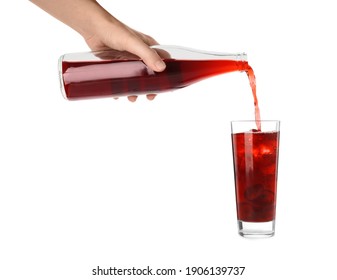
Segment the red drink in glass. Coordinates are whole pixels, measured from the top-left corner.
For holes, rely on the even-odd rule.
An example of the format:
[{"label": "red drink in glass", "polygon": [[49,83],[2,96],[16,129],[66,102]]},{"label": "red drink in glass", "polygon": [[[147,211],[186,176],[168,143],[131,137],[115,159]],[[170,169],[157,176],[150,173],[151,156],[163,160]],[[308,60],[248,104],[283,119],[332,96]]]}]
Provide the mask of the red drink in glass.
[{"label": "red drink in glass", "polygon": [[[255,226],[268,224],[271,221],[273,226],[275,219],[277,181],[278,161],[279,133],[279,121],[276,128],[267,131],[263,131],[263,126],[267,123],[269,125],[273,123],[272,121],[260,121],[262,130],[248,130],[244,132],[232,132],[233,161],[234,166],[236,193],[237,217],[239,222]],[[249,122],[252,128],[254,121]],[[253,229],[250,227],[250,234],[252,234]],[[232,123],[232,131],[235,124]]]}]

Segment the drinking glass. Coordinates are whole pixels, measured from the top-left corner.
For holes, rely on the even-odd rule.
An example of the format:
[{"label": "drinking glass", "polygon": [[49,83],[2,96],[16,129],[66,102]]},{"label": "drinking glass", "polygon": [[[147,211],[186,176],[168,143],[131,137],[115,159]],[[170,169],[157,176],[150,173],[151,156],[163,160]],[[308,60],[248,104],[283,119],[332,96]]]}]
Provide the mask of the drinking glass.
[{"label": "drinking glass", "polygon": [[236,201],[238,228],[239,235],[246,237],[270,237],[274,235],[275,231],[276,198],[277,190],[277,181],[280,131],[280,121],[276,120],[250,120],[246,121],[231,121],[233,161],[234,169]]}]

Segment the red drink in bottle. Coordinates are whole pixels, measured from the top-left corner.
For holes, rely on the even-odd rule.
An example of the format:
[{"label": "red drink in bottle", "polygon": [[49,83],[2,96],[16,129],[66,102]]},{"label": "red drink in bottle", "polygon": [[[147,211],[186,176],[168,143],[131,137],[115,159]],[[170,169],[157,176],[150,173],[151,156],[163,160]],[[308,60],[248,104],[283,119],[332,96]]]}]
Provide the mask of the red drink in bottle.
[{"label": "red drink in bottle", "polygon": [[67,99],[72,100],[88,98],[109,97],[116,97],[128,95],[134,95],[165,92],[185,87],[204,79],[217,75],[247,69],[249,64],[245,61],[223,60],[188,60],[164,59],[167,68],[162,72],[154,72],[140,60],[118,60],[96,61],[62,61],[62,72],[65,94]]},{"label": "red drink in bottle", "polygon": [[254,94],[254,102],[257,103],[255,91],[255,77],[253,72],[247,61],[247,57],[245,53],[218,53],[201,51],[175,46],[156,46],[153,47],[166,63],[166,69],[162,72],[155,72],[145,65],[143,61],[131,53],[112,50],[97,52],[66,54],[62,56],[59,61],[59,69],[62,93],[63,92],[66,99],[73,100],[106,97],[114,97],[166,92],[185,87],[202,80],[217,75],[238,71],[244,71],[248,74],[250,83]]}]

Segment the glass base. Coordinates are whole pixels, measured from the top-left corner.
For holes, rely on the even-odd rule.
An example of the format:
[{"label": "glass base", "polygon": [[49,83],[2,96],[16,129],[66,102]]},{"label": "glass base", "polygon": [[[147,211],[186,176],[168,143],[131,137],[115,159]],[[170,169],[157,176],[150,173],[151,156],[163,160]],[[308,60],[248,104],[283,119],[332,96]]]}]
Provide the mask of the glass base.
[{"label": "glass base", "polygon": [[274,236],[275,230],[275,222],[274,220],[269,222],[243,222],[245,221],[238,220],[238,225],[239,235],[246,238],[263,238],[270,237]]}]

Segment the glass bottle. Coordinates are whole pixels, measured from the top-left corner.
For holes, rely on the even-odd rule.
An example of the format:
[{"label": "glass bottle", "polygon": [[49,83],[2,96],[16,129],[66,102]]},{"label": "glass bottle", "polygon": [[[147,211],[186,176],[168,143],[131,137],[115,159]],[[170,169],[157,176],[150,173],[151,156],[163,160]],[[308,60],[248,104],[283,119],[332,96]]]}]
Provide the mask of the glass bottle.
[{"label": "glass bottle", "polygon": [[89,98],[112,97],[117,97],[152,93],[156,94],[185,87],[204,79],[217,75],[237,71],[247,71],[249,67],[246,53],[220,53],[196,50],[178,46],[169,46],[159,45],[153,47],[163,59],[166,65],[166,69],[162,72],[155,72],[148,67],[136,56],[130,53],[113,50],[108,50],[97,52],[76,53],[66,54],[60,57],[59,62],[59,73],[62,93],[67,100],[76,100]]}]

